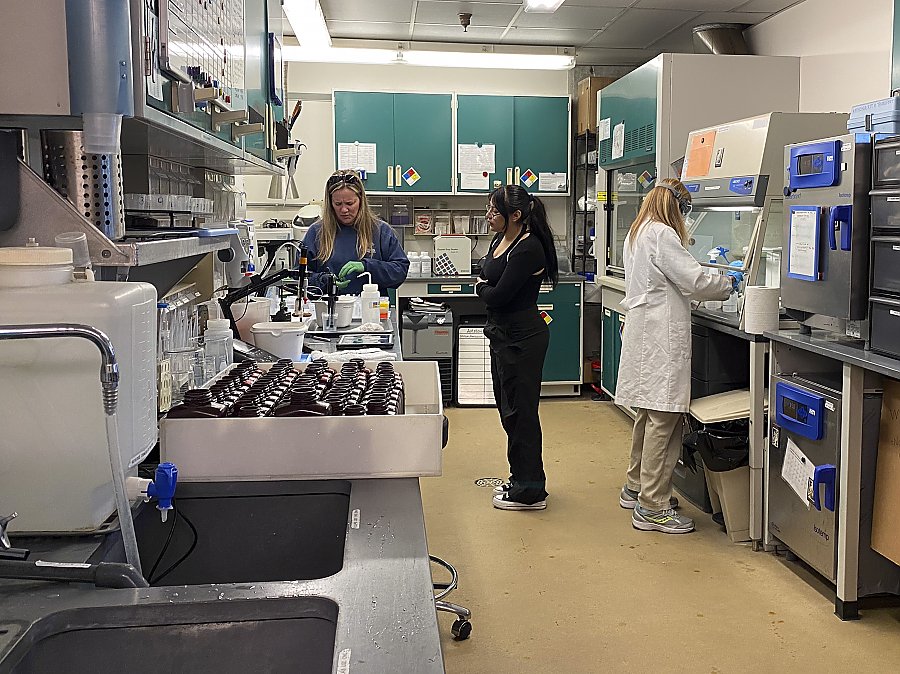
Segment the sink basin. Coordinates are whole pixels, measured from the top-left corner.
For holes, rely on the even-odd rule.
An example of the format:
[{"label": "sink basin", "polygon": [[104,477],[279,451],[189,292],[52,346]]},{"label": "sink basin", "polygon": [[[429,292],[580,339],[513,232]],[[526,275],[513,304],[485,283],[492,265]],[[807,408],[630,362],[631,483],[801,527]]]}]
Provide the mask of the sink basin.
[{"label": "sink basin", "polygon": [[193,604],[153,604],[69,610],[50,615],[35,625],[36,641],[29,641],[27,635],[18,649],[10,654],[10,659],[20,658],[10,671],[14,674],[26,674],[62,671],[72,674],[191,672],[243,673],[250,672],[279,672],[330,673],[332,669],[338,607],[330,600],[318,597],[225,601]]},{"label": "sink basin", "polygon": [[[177,515],[170,513],[167,523],[161,523],[158,510],[146,506],[134,519],[144,574],[154,586],[213,584],[317,579],[335,574],[342,569],[349,508],[350,482],[338,480],[313,481],[232,482],[224,483],[182,483],[178,485],[175,504]],[[121,544],[110,546],[108,553],[100,556],[106,561],[124,561]]]}]

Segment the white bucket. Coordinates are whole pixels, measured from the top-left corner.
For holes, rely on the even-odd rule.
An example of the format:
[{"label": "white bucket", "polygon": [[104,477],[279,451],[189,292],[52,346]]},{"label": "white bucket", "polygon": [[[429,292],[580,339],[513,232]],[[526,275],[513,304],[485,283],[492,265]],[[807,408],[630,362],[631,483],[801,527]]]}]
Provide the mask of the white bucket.
[{"label": "white bucket", "polygon": [[252,326],[251,331],[253,335],[255,346],[282,358],[289,358],[296,362],[300,362],[305,334],[308,328],[308,324],[299,322],[262,322]]},{"label": "white bucket", "polygon": [[237,327],[242,340],[250,344],[254,344],[254,338],[251,329],[255,324],[268,322],[271,318],[271,302],[269,298],[263,297],[252,297],[249,302],[244,301],[236,302],[231,309],[236,321]]},{"label": "white bucket", "polygon": [[335,311],[336,315],[335,321],[336,327],[340,328],[347,327],[351,324],[356,297],[351,295],[345,295],[337,298]]}]

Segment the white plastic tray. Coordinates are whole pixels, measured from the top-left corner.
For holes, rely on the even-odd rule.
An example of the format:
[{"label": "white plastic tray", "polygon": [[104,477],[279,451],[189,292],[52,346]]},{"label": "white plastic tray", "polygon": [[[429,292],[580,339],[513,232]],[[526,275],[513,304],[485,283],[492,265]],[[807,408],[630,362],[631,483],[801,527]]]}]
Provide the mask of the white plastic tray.
[{"label": "white plastic tray", "polygon": [[[160,424],[161,460],[174,462],[178,466],[179,480],[200,481],[283,479],[368,478],[440,476],[442,466],[442,432],[443,414],[438,365],[433,361],[394,362],[394,367],[404,378],[406,415],[387,416],[279,418],[165,419]],[[295,364],[300,371],[307,364]],[[373,370],[378,363],[367,363]]]}]

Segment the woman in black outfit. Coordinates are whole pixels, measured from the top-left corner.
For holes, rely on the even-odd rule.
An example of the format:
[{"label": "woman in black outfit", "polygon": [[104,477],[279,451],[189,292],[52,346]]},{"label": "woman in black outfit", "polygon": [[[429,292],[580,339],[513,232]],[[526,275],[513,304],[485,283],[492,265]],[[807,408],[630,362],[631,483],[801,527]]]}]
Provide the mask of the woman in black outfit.
[{"label": "woman in black outfit", "polygon": [[552,234],[543,203],[520,186],[508,185],[491,192],[487,216],[492,231],[496,232],[482,266],[481,276],[476,282],[476,292],[486,303],[488,320],[484,332],[490,343],[493,390],[502,425],[508,437],[509,482],[495,489],[493,507],[506,510],[540,510],[546,508],[546,479],[542,463],[542,438],[538,411],[543,365],[549,341],[549,330],[536,305],[542,282],[548,281],[555,286],[558,279],[558,263]]}]

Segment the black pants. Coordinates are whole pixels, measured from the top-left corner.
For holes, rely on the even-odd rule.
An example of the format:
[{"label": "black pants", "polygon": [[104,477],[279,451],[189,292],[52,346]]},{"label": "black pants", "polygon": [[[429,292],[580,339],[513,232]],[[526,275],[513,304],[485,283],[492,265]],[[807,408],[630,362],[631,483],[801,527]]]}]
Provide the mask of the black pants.
[{"label": "black pants", "polygon": [[491,364],[494,395],[503,427],[508,437],[507,454],[510,467],[510,481],[509,500],[530,504],[544,499],[548,495],[545,490],[546,480],[542,462],[542,435],[538,411],[543,365],[549,342],[549,329],[535,308],[509,314],[490,313],[484,332],[490,342]]}]

